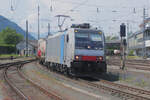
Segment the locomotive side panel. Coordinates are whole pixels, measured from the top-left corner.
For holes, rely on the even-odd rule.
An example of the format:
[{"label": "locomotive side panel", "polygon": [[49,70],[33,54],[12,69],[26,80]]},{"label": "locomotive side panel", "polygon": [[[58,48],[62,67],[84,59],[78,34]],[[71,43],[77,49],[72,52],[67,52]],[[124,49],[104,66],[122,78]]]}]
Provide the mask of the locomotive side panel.
[{"label": "locomotive side panel", "polygon": [[71,67],[70,63],[71,64],[72,61],[73,63],[74,57],[75,45],[74,34],[74,30],[71,29],[67,31],[65,35],[65,41],[64,45],[65,43],[64,53],[64,57],[65,65],[67,65],[67,67]]},{"label": "locomotive side panel", "polygon": [[62,36],[58,36],[54,37],[53,36],[47,39],[47,41],[46,50],[47,48],[46,60],[47,62],[60,63],[60,59],[61,55],[62,52],[60,51],[62,50],[61,47],[61,43],[62,39],[61,41]]},{"label": "locomotive side panel", "polygon": [[60,64],[67,65],[67,67],[68,67],[72,66],[70,65],[71,63],[74,59],[74,36],[73,38],[74,34],[73,36],[74,33],[73,32],[75,31],[69,30],[68,31],[56,34],[55,36],[52,36],[47,39],[46,52],[47,50],[46,57],[46,61],[49,62]]}]

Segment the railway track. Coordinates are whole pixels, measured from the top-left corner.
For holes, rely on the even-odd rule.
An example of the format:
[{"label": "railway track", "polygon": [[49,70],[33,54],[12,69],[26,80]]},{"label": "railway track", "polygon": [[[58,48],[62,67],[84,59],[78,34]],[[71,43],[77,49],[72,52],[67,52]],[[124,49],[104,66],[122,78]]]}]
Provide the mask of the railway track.
[{"label": "railway track", "polygon": [[100,90],[103,89],[110,93],[111,94],[118,95],[122,97],[122,98],[134,100],[150,100],[150,91],[148,91],[132,87],[127,86],[125,85],[119,84],[104,80],[101,79],[101,80],[97,82],[93,82],[81,79],[78,79],[79,81],[87,84],[96,88]]},{"label": "railway track", "polygon": [[[143,96],[143,95],[142,91],[141,93],[137,93],[136,90],[140,90],[138,89],[134,89],[135,91],[134,92],[136,93],[131,92],[134,90],[130,91],[129,93],[129,91],[125,91],[121,89],[115,88],[117,87],[112,87],[112,85],[110,84],[107,83],[109,82],[105,82],[105,84],[98,84],[91,82],[83,80],[80,80],[80,81],[85,83],[96,88],[100,90],[102,89],[106,91],[111,94],[116,95],[118,95],[122,97],[123,100],[123,98],[129,100],[127,99],[132,100],[150,100],[150,97]],[[113,86],[116,86],[115,82],[114,84],[113,82]],[[120,88],[123,88],[121,86],[120,84]],[[117,86],[119,86],[118,83]],[[104,83],[103,81],[102,83]],[[127,87],[126,85],[125,87]],[[129,89],[131,90],[131,88]]]},{"label": "railway track", "polygon": [[19,61],[8,63],[0,64],[0,69],[1,69],[13,66],[13,65],[24,64],[28,63],[32,61],[35,61],[35,59],[30,59],[32,60]]},{"label": "railway track", "polygon": [[[141,65],[137,64],[131,64],[133,63],[128,64],[126,63],[125,67],[130,68],[142,70],[150,71],[150,67],[148,65],[146,66]],[[110,62],[106,64],[110,65],[121,66],[121,63],[120,65],[121,62]]]},{"label": "railway track", "polygon": [[102,91],[104,90],[105,91],[108,93],[118,95],[116,96],[120,96],[125,99],[136,100],[150,100],[150,91],[148,91],[132,87],[131,87],[124,85],[119,84],[104,80],[97,81],[99,82],[97,83],[93,82],[85,80],[84,80],[80,78],[76,80],[74,80],[70,78],[63,76],[54,72],[51,72],[56,75],[58,79],[59,78],[67,81],[71,81],[75,83],[76,84],[80,84],[78,85],[89,87],[90,85],[90,88]]},{"label": "railway track", "polygon": [[0,60],[9,60],[23,58],[21,57],[16,57],[10,56],[12,57],[2,57],[4,58],[0,57]]},{"label": "railway track", "polygon": [[[143,66],[147,66],[145,67],[149,66],[149,63],[144,63],[134,62],[126,61],[126,64],[129,65],[134,65]],[[112,64],[115,63],[119,63],[122,62],[118,60],[114,61],[116,60],[110,61],[110,60],[107,62]]]},{"label": "railway track", "polygon": [[128,90],[134,92],[141,94],[144,94],[150,96],[150,91],[145,90],[132,87],[130,87],[125,85],[114,83],[109,81],[103,80],[101,80],[99,81],[105,84],[108,84],[112,86],[118,87],[119,88]]},{"label": "railway track", "polygon": [[[11,65],[11,68],[10,66],[6,68],[5,69],[3,75],[4,73],[4,78],[8,84],[12,89],[19,97],[20,99],[18,100],[67,100],[63,98],[57,95],[57,94],[50,91],[48,91],[44,88],[42,87],[37,83],[36,83],[32,80],[25,76],[20,70],[23,65],[24,64],[22,64],[18,66],[14,65]],[[38,97],[40,98],[37,98]]]},{"label": "railway track", "polygon": [[14,85],[12,83],[9,79],[7,73],[8,68],[5,68],[4,72],[3,75],[4,73],[4,78],[7,83],[13,90],[19,97],[20,99],[25,100],[29,100],[27,96],[26,97],[22,91],[21,91]]},{"label": "railway track", "polygon": [[[125,66],[129,68],[137,69],[142,70],[150,71],[150,66],[149,68],[150,62],[146,61],[139,62],[142,60],[133,61],[131,60],[132,61],[127,60],[126,63],[126,65]],[[109,59],[108,61],[107,59],[107,64],[110,65],[121,66],[121,61],[118,59]]]},{"label": "railway track", "polygon": [[[126,62],[132,63],[145,64],[150,64],[150,60],[142,59],[141,60],[137,59],[138,60],[132,59],[126,59]],[[110,58],[106,60],[109,61],[109,60],[112,61],[120,61],[122,59],[119,57],[115,58],[117,57],[110,57]]]}]

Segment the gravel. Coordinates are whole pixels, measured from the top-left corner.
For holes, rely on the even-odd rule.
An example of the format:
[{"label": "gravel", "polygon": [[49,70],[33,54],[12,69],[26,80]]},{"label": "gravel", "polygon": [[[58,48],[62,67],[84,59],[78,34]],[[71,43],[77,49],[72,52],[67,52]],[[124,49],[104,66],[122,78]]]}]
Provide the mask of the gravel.
[{"label": "gravel", "polygon": [[[13,90],[12,92],[12,90],[9,86],[5,81],[3,75],[3,69],[1,69],[0,72],[0,100],[17,100],[16,92],[15,94]],[[8,60],[0,60],[0,64],[11,63],[12,62],[21,61],[29,59],[32,59],[30,58],[18,58],[20,59]]]},{"label": "gravel", "polygon": [[110,95],[105,94],[103,91],[97,91],[93,89],[86,87],[88,86],[83,86],[73,83],[74,82],[64,80],[59,78],[54,74],[53,73],[53,72],[48,71],[45,67],[43,70],[43,67],[39,66],[38,66],[34,63],[30,64],[29,64],[24,67],[23,70],[26,74],[29,77],[40,83],[40,84],[48,89],[52,90],[56,92],[60,95],[64,97],[64,98],[68,98],[68,100],[85,100],[83,99],[88,100],[119,100],[119,99]]},{"label": "gravel", "polygon": [[[124,71],[120,70],[118,66],[108,66],[108,75],[115,76],[117,77],[115,81],[113,82],[119,83],[130,86],[143,89],[148,90],[150,91],[150,71],[141,71],[137,69],[138,70],[134,69],[131,69],[129,68],[125,70]],[[111,80],[111,77],[110,79],[108,78],[107,80]]]},{"label": "gravel", "polygon": [[52,100],[48,97],[46,96],[48,95],[46,95],[36,87],[35,87],[29,82],[22,78],[18,73],[17,69],[13,67],[11,67],[10,69],[9,67],[8,76],[10,79],[10,80],[12,83],[13,84],[19,89],[28,97],[32,100]]},{"label": "gravel", "polygon": [[11,92],[14,92],[10,90],[9,87],[4,80],[3,75],[3,70],[0,70],[0,100],[16,100],[13,98],[13,94],[14,96],[15,94]]}]

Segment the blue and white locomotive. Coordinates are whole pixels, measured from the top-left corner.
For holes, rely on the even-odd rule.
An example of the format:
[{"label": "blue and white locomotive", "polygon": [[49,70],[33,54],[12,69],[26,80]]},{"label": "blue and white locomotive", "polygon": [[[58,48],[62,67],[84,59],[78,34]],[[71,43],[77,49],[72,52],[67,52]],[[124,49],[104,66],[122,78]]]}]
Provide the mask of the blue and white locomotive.
[{"label": "blue and white locomotive", "polygon": [[57,32],[59,33],[49,36],[46,40],[46,51],[44,61],[47,66],[53,70],[55,70],[66,74],[78,76],[87,76],[94,73],[104,73],[107,71],[107,67],[105,53],[105,38],[104,34],[101,30],[95,29],[91,29],[89,24],[77,24],[79,25],[73,24],[70,29],[67,30],[62,32]]}]

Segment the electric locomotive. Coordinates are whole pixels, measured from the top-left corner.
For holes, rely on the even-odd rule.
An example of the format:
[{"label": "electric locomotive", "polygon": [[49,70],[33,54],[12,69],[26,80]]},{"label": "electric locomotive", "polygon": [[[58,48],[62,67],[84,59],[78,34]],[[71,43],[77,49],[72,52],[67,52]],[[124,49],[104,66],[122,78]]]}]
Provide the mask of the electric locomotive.
[{"label": "electric locomotive", "polygon": [[105,54],[105,38],[104,33],[100,30],[94,29],[90,29],[90,25],[88,24],[83,24],[79,25],[73,25],[72,28],[74,28],[75,40],[75,46],[74,59],[72,63],[72,67],[73,71],[77,74],[86,75],[96,73],[104,73],[108,70],[107,69]]},{"label": "electric locomotive", "polygon": [[104,33],[100,30],[96,29],[92,29],[89,24],[85,23],[86,24],[73,24],[70,29],[64,30],[66,31],[61,31],[56,34],[49,36],[48,37],[46,40],[46,49],[45,53],[44,62],[43,63],[47,65],[50,69],[61,72],[65,74],[67,74],[77,76],[88,76],[94,73],[104,73],[107,71],[107,67],[105,55],[105,38]]}]

